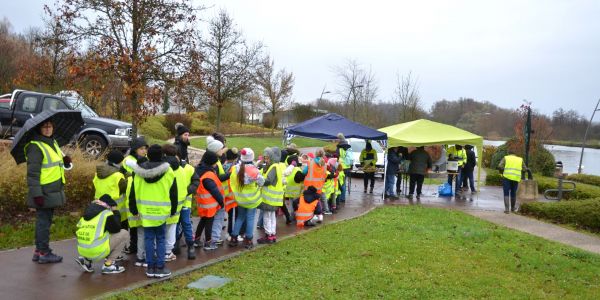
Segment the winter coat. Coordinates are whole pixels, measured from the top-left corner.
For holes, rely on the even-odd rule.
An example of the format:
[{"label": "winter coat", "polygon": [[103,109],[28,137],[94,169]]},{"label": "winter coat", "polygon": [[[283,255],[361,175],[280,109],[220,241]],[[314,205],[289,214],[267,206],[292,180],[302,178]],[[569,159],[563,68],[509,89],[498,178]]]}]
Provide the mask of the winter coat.
[{"label": "winter coat", "polygon": [[[122,172],[121,168],[117,168],[116,166],[107,164],[108,163],[99,163],[96,167],[96,174],[99,179],[104,179],[118,172]],[[124,178],[119,181],[119,194],[122,195],[126,193],[127,184],[127,180]]]},{"label": "winter coat", "polygon": [[189,141],[186,142],[181,139],[181,136],[177,136],[175,139],[174,144],[177,148],[179,153],[179,157],[182,161],[189,162],[188,153],[188,146],[190,145]]},{"label": "winter coat", "polygon": [[391,150],[393,151],[388,151],[387,162],[388,164],[386,170],[387,176],[394,175],[399,172],[399,165],[401,161],[401,158],[397,150]]},{"label": "winter coat", "polygon": [[[208,190],[211,195],[217,202],[221,208],[225,208],[224,202],[224,198],[214,180],[208,178],[204,178],[200,184],[207,190]],[[200,178],[207,172],[216,172],[211,166],[202,163],[196,168],[196,172]]]},{"label": "winter coat", "polygon": [[[160,180],[171,167],[169,162],[155,162],[147,161],[140,164],[133,165],[134,176],[140,176],[148,183],[154,183]],[[171,204],[171,215],[175,214],[177,210],[178,200],[178,189],[176,180],[174,180],[170,188],[169,192]],[[134,188],[135,181],[133,181],[131,185],[129,199],[129,205],[132,215],[138,215],[139,213],[137,208],[135,192],[135,186]]]},{"label": "winter coat", "polygon": [[[44,196],[44,204],[41,208],[53,208],[64,205],[66,201],[66,197],[64,191],[64,185],[61,179],[44,185],[40,185],[41,167],[43,159],[43,154],[41,149],[35,145],[31,144],[26,148],[27,164],[27,181],[28,189],[27,206],[33,208],[40,208],[33,201],[33,197]],[[31,140],[45,143],[54,149],[54,139],[36,133]]]},{"label": "winter coat", "polygon": [[476,165],[476,156],[473,150],[471,149],[467,150],[466,151],[467,157],[467,161],[464,167],[464,170],[467,171],[472,172],[474,169]]},{"label": "winter coat", "polygon": [[429,154],[423,149],[417,149],[409,154],[409,158],[410,162],[408,173],[411,174],[415,174],[426,175],[427,173],[427,169],[432,169],[432,160]]}]

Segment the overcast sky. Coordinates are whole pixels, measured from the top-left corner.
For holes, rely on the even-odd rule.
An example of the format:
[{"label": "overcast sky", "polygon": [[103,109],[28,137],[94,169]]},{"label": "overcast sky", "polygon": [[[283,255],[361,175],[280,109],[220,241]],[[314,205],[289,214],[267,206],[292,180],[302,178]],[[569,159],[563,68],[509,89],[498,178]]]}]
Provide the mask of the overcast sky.
[{"label": "overcast sky", "polygon": [[[332,67],[343,64],[346,59],[354,59],[374,72],[378,83],[380,100],[389,100],[393,94],[397,73],[404,75],[410,71],[417,77],[424,106],[428,110],[434,102],[443,99],[453,100],[463,96],[482,101],[486,100],[506,108],[517,108],[524,98],[532,102],[533,108],[550,115],[558,107],[577,110],[588,119],[600,95],[600,1],[561,1],[557,0],[535,1],[369,1],[284,1],[213,0],[199,2],[211,7],[201,16],[204,20],[213,17],[220,8],[226,9],[250,41],[262,41],[278,66],[295,74],[294,99],[298,102],[307,102],[318,98],[324,86],[334,93],[338,89]],[[44,0],[3,0],[1,14],[8,18],[17,32],[32,26],[40,26]],[[333,93],[326,96],[336,99],[344,98]]]}]

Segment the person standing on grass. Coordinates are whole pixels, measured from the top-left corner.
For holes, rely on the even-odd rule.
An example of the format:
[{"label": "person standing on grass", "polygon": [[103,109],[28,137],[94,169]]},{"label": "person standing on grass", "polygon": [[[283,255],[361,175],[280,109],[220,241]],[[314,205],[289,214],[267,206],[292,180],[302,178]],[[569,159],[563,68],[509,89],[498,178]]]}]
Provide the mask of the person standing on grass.
[{"label": "person standing on grass", "polygon": [[373,193],[375,177],[376,166],[375,166],[377,159],[377,155],[376,151],[372,147],[370,141],[366,141],[365,149],[362,150],[360,156],[360,162],[363,169],[364,183],[364,193],[367,193],[367,189],[370,180],[370,193]]},{"label": "person standing on grass", "polygon": [[238,236],[243,225],[246,224],[246,230],[243,242],[245,247],[250,250],[253,246],[253,241],[254,221],[256,213],[256,209],[262,201],[260,188],[264,183],[264,179],[257,167],[253,164],[254,156],[254,152],[249,148],[243,148],[240,152],[241,163],[232,167],[230,182],[231,189],[235,196],[235,199],[238,204],[238,214],[235,221],[234,228],[229,244],[230,248],[238,245]]},{"label": "person standing on grass", "polygon": [[508,155],[504,156],[498,165],[498,169],[501,173],[503,178],[503,191],[505,210],[506,215],[511,211],[516,212],[516,201],[518,185],[521,179],[524,178],[524,172],[527,168],[522,158],[516,155],[515,151],[511,149],[508,150]]},{"label": "person standing on grass", "polygon": [[77,248],[79,257],[74,260],[81,266],[83,270],[90,273],[94,271],[93,266],[93,262],[106,258],[102,267],[102,274],[115,274],[124,272],[125,268],[117,264],[116,262],[124,259],[120,254],[120,250],[126,243],[128,239],[128,234],[126,230],[121,228],[121,219],[117,204],[107,193],[92,202],[85,210],[77,225],[78,228],[76,232],[77,240]]},{"label": "person standing on grass", "polygon": [[169,216],[175,215],[178,203],[178,190],[175,175],[168,162],[164,162],[162,149],[160,145],[154,144],[148,148],[148,161],[140,164],[130,164],[134,172],[132,185],[129,198],[131,214],[135,216],[139,215],[143,228],[147,268],[146,275],[151,278],[160,278],[170,276],[172,272],[165,267],[166,244],[165,246],[166,221]]},{"label": "person standing on grass", "polygon": [[188,147],[190,144],[190,139],[189,141],[190,134],[189,130],[186,126],[181,123],[176,123],[175,127],[177,134],[175,138],[174,143],[175,147],[177,147],[177,153],[179,153],[180,160],[184,162],[189,163],[188,151]]},{"label": "person standing on grass", "polygon": [[276,224],[277,218],[276,213],[278,208],[283,206],[284,202],[283,198],[284,198],[285,177],[283,175],[285,171],[285,166],[280,164],[281,152],[278,147],[269,147],[264,150],[265,167],[263,169],[263,175],[265,178],[261,193],[262,198],[262,202],[259,207],[263,212],[264,227],[265,231],[265,236],[256,240],[260,244],[271,244],[276,242]]},{"label": "person standing on grass", "polygon": [[200,183],[196,195],[198,215],[201,218],[196,229],[196,242],[198,245],[203,231],[205,236],[204,249],[208,251],[217,249],[216,237],[212,237],[213,222],[216,212],[224,207],[224,189],[215,171],[216,166],[218,161],[218,157],[215,153],[206,151],[204,154],[199,165],[196,170],[196,172],[200,178]]},{"label": "person standing on grass", "polygon": [[[179,247],[179,242],[177,238],[177,228],[180,223],[180,216],[183,212],[183,208],[186,203],[195,193],[198,186],[198,179],[196,178],[195,182],[192,180],[195,174],[195,169],[189,165],[181,162],[176,154],[178,150],[176,146],[170,144],[166,144],[161,147],[164,154],[164,160],[169,163],[175,175],[178,189],[178,203],[176,213],[168,218],[166,222],[166,251],[165,262],[176,260],[176,256],[174,252],[175,244]],[[195,255],[193,243],[193,239],[191,236],[191,229],[186,237],[186,241],[188,245],[188,259],[195,259]],[[191,221],[188,217],[185,223],[191,227]],[[187,204],[187,207],[191,207],[191,204]]]},{"label": "person standing on grass", "polygon": [[64,170],[68,170],[72,169],[73,165],[70,157],[64,155],[53,136],[54,132],[54,125],[52,121],[46,121],[38,126],[35,130],[32,139],[25,147],[25,155],[27,162],[27,176],[28,194],[27,201],[28,207],[36,210],[35,241],[35,248],[32,260],[40,264],[53,263],[57,263],[62,261],[63,257],[53,253],[49,246],[50,236],[50,229],[54,213],[54,209],[64,205],[66,201],[64,190],[65,182]]},{"label": "person standing on grass", "polygon": [[425,177],[425,176],[432,167],[432,160],[429,154],[425,151],[423,146],[419,146],[416,150],[412,151],[409,155],[410,164],[408,171],[410,175],[409,192],[407,198],[412,200],[415,190],[416,185],[417,194],[416,198],[419,199],[422,194],[422,187]]}]

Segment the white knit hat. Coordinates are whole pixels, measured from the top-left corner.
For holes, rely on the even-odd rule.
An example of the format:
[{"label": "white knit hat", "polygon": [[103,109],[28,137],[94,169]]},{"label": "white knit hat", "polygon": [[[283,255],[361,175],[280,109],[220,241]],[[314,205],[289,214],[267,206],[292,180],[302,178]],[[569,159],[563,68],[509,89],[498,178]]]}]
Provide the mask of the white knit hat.
[{"label": "white knit hat", "polygon": [[217,140],[213,137],[211,136],[207,136],[206,141],[207,146],[206,147],[207,151],[209,151],[215,153],[216,153],[224,147],[223,143]]},{"label": "white knit hat", "polygon": [[254,153],[252,149],[250,148],[244,148],[239,152],[240,154],[240,158],[242,162],[250,162],[254,161]]}]

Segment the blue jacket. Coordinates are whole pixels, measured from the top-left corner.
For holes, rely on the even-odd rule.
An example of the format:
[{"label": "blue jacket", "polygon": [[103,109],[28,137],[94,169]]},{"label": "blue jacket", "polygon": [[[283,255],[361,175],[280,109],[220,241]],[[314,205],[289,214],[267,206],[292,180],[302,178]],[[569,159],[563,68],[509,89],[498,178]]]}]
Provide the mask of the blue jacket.
[{"label": "blue jacket", "polygon": [[391,175],[396,174],[399,170],[399,165],[402,159],[401,158],[397,151],[388,151],[387,160],[387,167],[386,172],[388,175],[393,174]]}]

